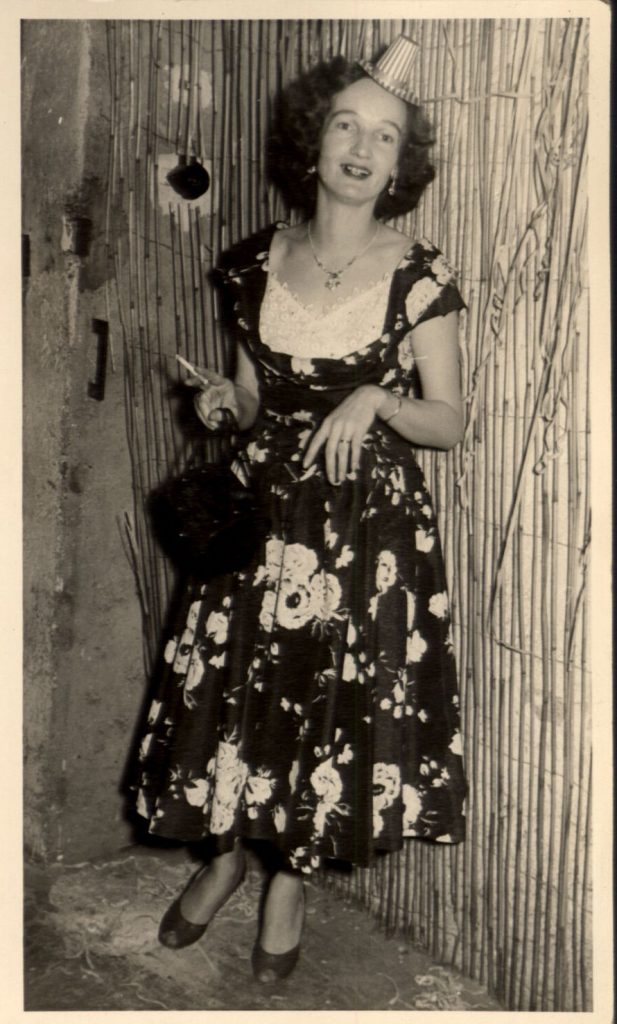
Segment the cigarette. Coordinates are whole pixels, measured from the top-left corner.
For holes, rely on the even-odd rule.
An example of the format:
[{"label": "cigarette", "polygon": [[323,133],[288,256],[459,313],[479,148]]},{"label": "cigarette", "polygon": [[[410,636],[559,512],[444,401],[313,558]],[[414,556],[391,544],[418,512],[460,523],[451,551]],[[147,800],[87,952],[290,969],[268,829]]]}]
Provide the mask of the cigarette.
[{"label": "cigarette", "polygon": [[179,354],[176,354],[177,361],[187,370],[206,388],[212,387],[212,380],[204,375],[207,371],[200,372],[195,366]]},{"label": "cigarette", "polygon": [[203,379],[202,375],[199,372],[193,364],[192,364],[182,356],[176,353],[176,360],[186,369],[195,376],[200,377],[198,378]]}]

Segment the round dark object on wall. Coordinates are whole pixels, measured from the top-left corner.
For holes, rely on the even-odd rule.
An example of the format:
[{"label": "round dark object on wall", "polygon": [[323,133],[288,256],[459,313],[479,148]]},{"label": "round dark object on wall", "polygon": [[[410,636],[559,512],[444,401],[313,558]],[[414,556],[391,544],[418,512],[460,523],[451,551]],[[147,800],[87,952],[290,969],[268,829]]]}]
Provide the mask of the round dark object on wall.
[{"label": "round dark object on wall", "polygon": [[206,169],[194,157],[187,164],[186,157],[180,156],[178,165],[167,174],[167,180],[176,193],[186,200],[195,200],[199,198],[209,189],[210,177]]}]

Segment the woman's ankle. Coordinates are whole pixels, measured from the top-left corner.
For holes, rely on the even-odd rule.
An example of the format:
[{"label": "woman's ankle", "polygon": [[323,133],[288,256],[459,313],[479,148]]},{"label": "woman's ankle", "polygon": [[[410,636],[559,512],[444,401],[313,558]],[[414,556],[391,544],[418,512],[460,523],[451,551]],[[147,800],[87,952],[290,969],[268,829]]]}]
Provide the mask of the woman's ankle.
[{"label": "woman's ankle", "polygon": [[231,850],[217,854],[197,872],[190,882],[182,896],[180,909],[187,920],[197,923],[203,923],[216,913],[219,908],[231,895],[240,882],[245,869],[245,858],[244,849],[238,844]]},{"label": "woman's ankle", "polygon": [[259,942],[263,950],[272,954],[282,954],[293,948],[299,943],[304,919],[304,888],[302,875],[282,869],[272,877],[265,900],[260,938]]}]

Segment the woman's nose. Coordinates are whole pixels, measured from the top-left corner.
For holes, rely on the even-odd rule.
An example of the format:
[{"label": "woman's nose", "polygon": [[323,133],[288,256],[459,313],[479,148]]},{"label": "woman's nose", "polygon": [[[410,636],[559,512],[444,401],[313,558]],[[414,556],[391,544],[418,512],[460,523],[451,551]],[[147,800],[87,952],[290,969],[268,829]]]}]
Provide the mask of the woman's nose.
[{"label": "woman's nose", "polygon": [[368,133],[363,131],[358,131],[355,136],[352,151],[353,152],[359,155],[369,155],[370,151],[370,142]]}]

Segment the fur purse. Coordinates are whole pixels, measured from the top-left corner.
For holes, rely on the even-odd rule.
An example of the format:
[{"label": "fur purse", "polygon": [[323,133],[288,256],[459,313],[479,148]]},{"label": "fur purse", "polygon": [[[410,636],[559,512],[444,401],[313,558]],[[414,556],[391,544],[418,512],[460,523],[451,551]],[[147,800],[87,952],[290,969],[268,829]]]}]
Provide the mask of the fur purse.
[{"label": "fur purse", "polygon": [[[260,506],[255,489],[249,484],[244,484],[232,470],[230,458],[220,463],[207,463],[192,457],[181,473],[163,482],[150,496],[149,506],[158,538],[163,548],[175,563],[192,575],[206,579],[224,573],[239,570],[248,563],[267,533],[270,525]],[[240,453],[237,459],[241,465],[244,458]]]}]

